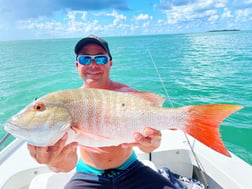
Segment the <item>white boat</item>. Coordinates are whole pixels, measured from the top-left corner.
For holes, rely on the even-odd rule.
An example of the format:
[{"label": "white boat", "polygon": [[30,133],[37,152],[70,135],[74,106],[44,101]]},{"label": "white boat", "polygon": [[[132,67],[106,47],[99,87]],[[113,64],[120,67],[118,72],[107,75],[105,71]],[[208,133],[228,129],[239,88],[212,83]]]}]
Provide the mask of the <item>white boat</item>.
[{"label": "white boat", "polygon": [[[162,131],[163,136],[161,145],[158,149],[151,153],[151,156],[136,149],[135,150],[139,159],[150,166],[154,169],[158,169],[164,167],[168,167],[173,172],[189,178],[194,178],[202,182],[206,186],[211,189],[217,189],[221,188],[228,189],[252,189],[252,166],[248,164],[233,154],[231,158],[218,153],[207,147],[190,136],[186,135],[180,131],[170,131]],[[62,189],[65,184],[71,177],[74,172],[74,170],[68,173],[55,173],[50,171],[46,166],[36,163],[36,161],[30,157],[26,143],[20,139],[16,139],[0,153],[0,189]]]}]

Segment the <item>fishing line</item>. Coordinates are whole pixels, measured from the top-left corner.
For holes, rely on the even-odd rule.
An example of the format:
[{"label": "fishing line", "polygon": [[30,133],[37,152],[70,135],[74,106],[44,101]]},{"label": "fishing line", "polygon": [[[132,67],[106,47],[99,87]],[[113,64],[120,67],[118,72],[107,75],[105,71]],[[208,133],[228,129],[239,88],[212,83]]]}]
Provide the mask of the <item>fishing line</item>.
[{"label": "fishing line", "polygon": [[188,143],[190,148],[195,160],[198,167],[199,167],[200,173],[202,177],[204,183],[207,189],[208,187],[209,189],[209,184],[207,179],[206,177],[205,170],[197,155],[194,150],[190,142],[186,133],[184,131],[184,134]]},{"label": "fishing line", "polygon": [[[186,133],[184,131],[184,134],[186,138],[187,142],[189,145],[191,151],[193,155],[197,165],[200,170],[200,173],[202,177],[204,183],[207,188],[209,187],[209,186],[205,173],[205,171],[202,165],[189,140]],[[147,49],[147,51],[150,57],[152,63],[158,76],[161,83],[163,89],[165,93],[166,97],[169,101],[170,105],[171,103],[172,108],[174,108],[174,105],[171,99],[167,89],[166,88],[164,84],[164,82],[161,76],[157,66],[151,54],[149,49]],[[150,162],[151,160],[151,154],[150,152],[149,156]]]},{"label": "fishing line", "polygon": [[168,99],[172,107],[174,108],[174,106],[171,99],[167,89],[166,88],[164,82],[162,78],[155,62],[148,48],[147,51],[150,57],[152,63],[155,69],[161,83],[163,89],[165,93],[166,98]]}]

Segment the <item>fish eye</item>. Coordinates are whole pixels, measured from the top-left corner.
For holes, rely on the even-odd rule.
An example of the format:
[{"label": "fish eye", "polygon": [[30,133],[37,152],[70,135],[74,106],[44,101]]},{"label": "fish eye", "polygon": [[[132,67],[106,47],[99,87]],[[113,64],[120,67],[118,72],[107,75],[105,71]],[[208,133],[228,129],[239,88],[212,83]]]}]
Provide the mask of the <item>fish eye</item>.
[{"label": "fish eye", "polygon": [[35,111],[44,111],[45,109],[45,105],[42,103],[38,103],[34,105],[33,108]]}]

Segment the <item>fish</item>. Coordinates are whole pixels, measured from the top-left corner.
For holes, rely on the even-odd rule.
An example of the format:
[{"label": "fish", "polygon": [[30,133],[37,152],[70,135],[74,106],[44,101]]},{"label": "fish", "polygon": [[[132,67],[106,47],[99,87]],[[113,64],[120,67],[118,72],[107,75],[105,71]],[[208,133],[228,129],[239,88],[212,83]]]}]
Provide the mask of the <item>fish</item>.
[{"label": "fish", "polygon": [[29,144],[39,146],[47,146],[54,145],[65,133],[69,133],[68,141],[76,141],[81,145],[95,148],[109,146],[116,146],[125,143],[134,142],[134,133],[138,132],[142,133],[145,127],[151,127],[158,130],[173,129],[178,129],[190,135],[207,146],[220,153],[230,157],[231,155],[222,142],[219,127],[222,121],[231,114],[243,108],[241,105],[225,104],[192,105],[176,108],[172,108],[162,107],[165,100],[165,98],[155,93],[149,92],[119,92],[101,89],[95,89],[79,88],[77,89],[69,89],[52,92],[41,97],[32,102],[27,106],[8,120],[5,125],[5,130],[14,136],[23,139]]}]

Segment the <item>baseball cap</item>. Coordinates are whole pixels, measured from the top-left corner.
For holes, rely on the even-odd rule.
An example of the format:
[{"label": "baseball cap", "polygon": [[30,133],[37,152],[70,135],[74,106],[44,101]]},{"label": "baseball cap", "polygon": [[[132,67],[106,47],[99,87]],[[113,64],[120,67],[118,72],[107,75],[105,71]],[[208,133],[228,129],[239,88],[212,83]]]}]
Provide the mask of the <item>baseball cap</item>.
[{"label": "baseball cap", "polygon": [[75,51],[74,49],[76,55],[78,55],[83,46],[84,46],[90,43],[94,43],[101,46],[108,54],[110,58],[111,61],[112,59],[112,57],[110,53],[109,47],[107,41],[106,41],[103,39],[97,36],[93,35],[90,35],[84,38],[79,41],[78,42],[75,47]]}]

